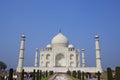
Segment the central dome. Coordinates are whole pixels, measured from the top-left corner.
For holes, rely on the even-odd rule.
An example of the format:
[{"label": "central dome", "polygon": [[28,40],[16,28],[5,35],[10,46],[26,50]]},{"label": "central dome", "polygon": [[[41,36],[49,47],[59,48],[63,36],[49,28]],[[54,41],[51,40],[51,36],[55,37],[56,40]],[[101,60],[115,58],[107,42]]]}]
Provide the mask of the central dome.
[{"label": "central dome", "polygon": [[61,33],[58,33],[52,40],[52,45],[55,46],[62,46],[67,47],[69,42],[67,38]]}]

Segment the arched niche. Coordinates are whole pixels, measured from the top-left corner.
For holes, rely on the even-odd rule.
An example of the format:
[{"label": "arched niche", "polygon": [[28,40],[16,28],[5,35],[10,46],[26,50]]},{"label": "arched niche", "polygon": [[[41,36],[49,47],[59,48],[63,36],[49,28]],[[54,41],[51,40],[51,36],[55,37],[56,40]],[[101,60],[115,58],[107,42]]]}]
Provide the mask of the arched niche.
[{"label": "arched niche", "polygon": [[46,60],[50,60],[50,54],[47,54],[46,56]]},{"label": "arched niche", "polygon": [[66,62],[64,54],[60,53],[56,55],[55,60],[55,66],[58,67],[65,67],[66,66]]},{"label": "arched niche", "polygon": [[45,54],[41,54],[41,59],[43,59],[44,55]]},{"label": "arched niche", "polygon": [[43,66],[43,62],[41,62],[41,66]]},{"label": "arched niche", "polygon": [[46,67],[50,67],[50,62],[46,62]]},{"label": "arched niche", "polygon": [[73,54],[70,54],[70,60],[73,60],[74,56]]},{"label": "arched niche", "polygon": [[74,65],[74,63],[72,62],[70,62],[70,67],[73,67]]}]

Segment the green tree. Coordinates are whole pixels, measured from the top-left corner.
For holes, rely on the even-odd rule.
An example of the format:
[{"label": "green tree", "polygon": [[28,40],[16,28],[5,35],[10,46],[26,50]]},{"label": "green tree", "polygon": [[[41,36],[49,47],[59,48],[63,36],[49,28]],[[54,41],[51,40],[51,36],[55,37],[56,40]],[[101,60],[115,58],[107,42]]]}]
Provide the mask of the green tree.
[{"label": "green tree", "polygon": [[98,80],[100,80],[101,73],[99,71],[96,73]]},{"label": "green tree", "polygon": [[53,71],[49,71],[49,75],[53,75],[55,73]]},{"label": "green tree", "polygon": [[33,76],[32,80],[35,80],[35,68],[33,71]]},{"label": "green tree", "polygon": [[91,77],[91,73],[87,72],[86,73],[86,78],[90,78]]},{"label": "green tree", "polygon": [[76,78],[76,74],[77,75],[76,71],[73,71],[72,74],[72,76]]},{"label": "green tree", "polygon": [[108,67],[107,70],[107,79],[109,80],[113,80],[113,78],[112,71],[110,67]]},{"label": "green tree", "polygon": [[48,75],[48,71],[46,71],[46,78]]},{"label": "green tree", "polygon": [[4,62],[0,61],[0,70],[4,70],[8,67],[7,66]]},{"label": "green tree", "polygon": [[115,80],[120,80],[120,67],[117,66],[115,70]]},{"label": "green tree", "polygon": [[78,75],[78,79],[81,80],[81,73],[80,69],[77,73]]},{"label": "green tree", "polygon": [[21,75],[21,80],[24,80],[24,70],[23,68]]},{"label": "green tree", "polygon": [[67,74],[71,76],[71,70],[70,72],[68,69]]},{"label": "green tree", "polygon": [[42,74],[42,70],[40,70],[40,78],[39,76],[40,80],[42,80],[43,75]]},{"label": "green tree", "polygon": [[39,70],[37,70],[37,80],[39,80],[39,76],[40,78],[39,74]]},{"label": "green tree", "polygon": [[85,74],[86,73],[82,72],[82,80],[86,80],[84,78]]},{"label": "green tree", "polygon": [[9,74],[8,80],[13,80],[13,69],[11,68],[10,67]]}]

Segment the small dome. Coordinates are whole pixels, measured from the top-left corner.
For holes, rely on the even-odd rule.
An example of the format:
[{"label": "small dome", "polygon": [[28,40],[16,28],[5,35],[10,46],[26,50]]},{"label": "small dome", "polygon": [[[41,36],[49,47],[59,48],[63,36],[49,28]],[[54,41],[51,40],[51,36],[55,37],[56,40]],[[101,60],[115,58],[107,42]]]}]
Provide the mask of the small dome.
[{"label": "small dome", "polygon": [[69,43],[67,38],[61,33],[58,33],[52,40],[52,42],[51,42],[53,46],[66,46],[64,47],[68,46],[68,42]]},{"label": "small dome", "polygon": [[75,47],[71,44],[67,47],[69,48],[73,48]]},{"label": "small dome", "polygon": [[51,44],[49,44],[45,47],[50,48],[52,47]]},{"label": "small dome", "polygon": [[84,49],[81,50],[84,51]]},{"label": "small dome", "polygon": [[95,35],[95,38],[99,38],[99,36],[97,35]]},{"label": "small dome", "polygon": [[24,38],[25,38],[25,35],[23,33],[21,37]]}]

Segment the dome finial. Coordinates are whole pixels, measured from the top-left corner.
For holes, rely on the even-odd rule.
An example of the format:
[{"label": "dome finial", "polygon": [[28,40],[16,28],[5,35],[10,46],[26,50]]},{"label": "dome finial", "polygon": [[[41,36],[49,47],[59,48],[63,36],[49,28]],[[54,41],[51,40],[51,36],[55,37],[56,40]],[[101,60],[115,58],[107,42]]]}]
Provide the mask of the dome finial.
[{"label": "dome finial", "polygon": [[61,29],[59,29],[59,33],[61,33]]}]

